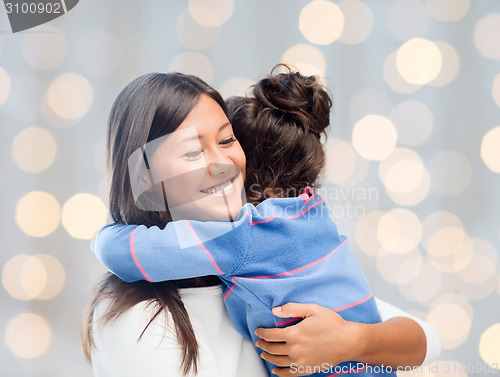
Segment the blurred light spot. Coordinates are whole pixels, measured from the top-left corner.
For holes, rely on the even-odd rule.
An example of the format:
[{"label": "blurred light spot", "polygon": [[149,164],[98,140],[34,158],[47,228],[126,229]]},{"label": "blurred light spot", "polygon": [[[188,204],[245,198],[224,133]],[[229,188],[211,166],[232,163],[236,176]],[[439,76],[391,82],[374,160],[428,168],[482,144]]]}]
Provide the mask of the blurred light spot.
[{"label": "blurred light spot", "polygon": [[16,214],[15,218],[17,224],[23,232],[29,236],[36,237],[44,237],[55,231],[59,224],[61,216],[61,208],[56,198],[52,195],[46,192],[34,191],[27,194],[19,200],[16,206]]},{"label": "blurred light spot", "polygon": [[449,227],[464,229],[463,225],[460,219],[454,214],[450,212],[442,211],[436,211],[430,215],[425,218],[422,223],[423,226],[422,241],[423,246],[428,249],[430,240],[436,231],[442,228]]},{"label": "blurred light spot", "polygon": [[384,68],[383,75],[385,80],[390,87],[396,92],[408,94],[416,91],[421,88],[421,85],[412,84],[407,81],[403,78],[399,72],[396,67],[396,60],[397,50],[389,55],[386,59],[384,63]]},{"label": "blurred light spot", "polygon": [[363,117],[371,114],[375,114],[389,117],[393,108],[393,104],[388,95],[383,91],[371,88],[365,88],[356,93],[350,100],[349,105],[349,117],[352,123],[355,123]]},{"label": "blurred light spot", "polygon": [[421,144],[428,139],[432,132],[433,126],[433,116],[427,106],[420,102],[410,100],[400,103],[395,107],[390,115],[390,119],[396,127],[398,134],[398,142],[405,145],[414,146]]},{"label": "blurred light spot", "polygon": [[472,322],[472,317],[468,314],[466,310],[457,304],[444,302],[432,307],[427,318],[427,322],[433,327],[438,334],[440,339],[442,348],[447,349],[454,349],[463,344],[469,335]]},{"label": "blurred light spot", "polygon": [[419,162],[407,160],[403,160],[394,164],[388,171],[384,184],[388,190],[399,194],[412,192],[418,187],[424,176],[425,168]]},{"label": "blurred light spot", "polygon": [[119,40],[113,35],[104,31],[98,31],[85,35],[83,39],[79,42],[76,55],[78,62],[84,71],[89,74],[98,77],[103,77],[108,75],[115,71],[121,62],[122,54],[122,49]]},{"label": "blurred light spot", "polygon": [[20,279],[21,285],[28,295],[32,298],[37,297],[43,290],[47,282],[47,271],[43,263],[36,257],[31,257],[25,261],[22,267],[20,275]]},{"label": "blurred light spot", "polygon": [[281,62],[286,63],[294,67],[304,75],[318,75],[322,77],[325,75],[326,65],[326,60],[325,58],[319,49],[313,46],[302,44],[297,44],[286,51],[281,58]]},{"label": "blurred light spot", "polygon": [[483,299],[489,295],[494,291],[496,283],[498,256],[496,251],[490,243],[482,239],[471,239],[473,253],[464,267],[457,274],[458,279],[455,280],[455,285],[457,290],[470,299],[479,300]]},{"label": "blurred light spot", "polygon": [[193,19],[188,11],[184,11],[177,19],[176,32],[177,37],[186,48],[194,50],[204,50],[210,47],[216,43],[220,36],[220,27],[209,27],[203,26],[196,22]]},{"label": "blurred light spot", "polygon": [[24,266],[33,258],[31,256],[27,255],[20,254],[13,257],[8,261],[5,264],[2,270],[2,284],[5,290],[14,298],[20,300],[29,300],[33,298],[26,290],[23,285],[21,281],[21,277]]},{"label": "blurred light spot", "polygon": [[44,129],[40,128],[31,127],[20,132],[14,139],[12,145],[12,156],[19,168],[25,171],[35,173],[41,172],[51,166],[56,157],[57,145],[54,139],[50,133]]},{"label": "blurred light spot", "polygon": [[421,267],[415,277],[407,284],[399,284],[398,288],[403,295],[409,300],[417,302],[423,303],[433,298],[441,290],[442,280],[442,274],[431,264],[427,261],[423,259]]},{"label": "blurred light spot", "polygon": [[423,259],[420,249],[416,248],[406,254],[394,254],[392,253],[382,254],[377,257],[377,269],[385,280],[393,284],[407,284],[417,276],[422,265]]},{"label": "blurred light spot", "polygon": [[443,21],[455,21],[459,20],[464,17],[467,13],[469,9],[470,4],[470,0],[426,0],[425,4],[426,8],[429,12],[436,20]]},{"label": "blurred light spot", "polygon": [[419,155],[411,149],[403,148],[396,148],[393,153],[383,160],[381,162],[379,166],[379,178],[384,184],[387,192],[394,202],[401,205],[412,206],[417,204],[427,197],[430,186],[430,177]]},{"label": "blurred light spot", "polygon": [[13,257],[5,264],[2,273],[2,283],[6,291],[15,299],[24,300],[38,299],[45,300],[51,299],[60,293],[64,285],[65,279],[65,271],[58,259],[50,255],[38,254],[34,256],[24,255],[20,254]]},{"label": "blurred light spot", "polygon": [[356,154],[350,143],[339,139],[335,139],[333,140],[329,140],[327,146],[325,147],[326,151],[326,174],[329,181],[336,183],[344,181],[350,177],[355,169],[356,161]]},{"label": "blurred light spot", "polygon": [[443,151],[433,158],[429,164],[429,171],[431,175],[431,184],[433,188],[438,194],[446,196],[457,196],[467,189],[471,181],[472,175],[472,166],[466,157],[461,153],[453,151]]},{"label": "blurred light spot", "polygon": [[51,26],[46,26],[47,30],[42,33],[28,33],[24,35],[22,48],[24,57],[31,67],[41,70],[49,70],[58,66],[65,58],[67,50],[67,41],[63,33],[58,28]]},{"label": "blurred light spot", "polygon": [[394,254],[406,254],[411,251],[419,244],[422,232],[422,225],[415,213],[406,209],[396,208],[384,214],[380,219],[378,224],[377,233],[379,241],[385,250]]},{"label": "blurred light spot", "polygon": [[250,87],[256,83],[250,79],[242,77],[233,77],[227,81],[220,87],[219,91],[223,98],[226,99],[232,96],[244,96],[251,91]]},{"label": "blurred light spot", "polygon": [[436,231],[430,238],[427,248],[428,252],[432,255],[443,256],[447,256],[451,255],[457,251],[462,243],[465,239],[466,235],[463,229],[455,227],[450,226],[446,226]]},{"label": "blurred light spot", "polygon": [[202,26],[209,27],[217,27],[229,20],[232,15],[234,7],[234,0],[213,0],[209,1],[203,0],[189,0],[188,5],[188,10],[193,19]]},{"label": "blurred light spot", "polygon": [[436,78],[441,70],[442,64],[442,57],[439,48],[432,42],[428,40],[420,38],[413,38],[404,43],[398,50],[396,54],[396,68],[404,79],[410,83],[420,85],[427,84]]},{"label": "blurred light spot", "polygon": [[[498,74],[495,78],[493,83],[492,92],[492,96],[496,104],[500,107],[500,74]],[[1,100],[0,102],[1,104]]]},{"label": "blurred light spot", "polygon": [[8,347],[14,355],[21,358],[34,359],[44,354],[50,346],[52,341],[52,331],[49,324],[46,319],[39,315],[32,313],[23,313],[18,315],[8,322],[5,331],[5,340]]},{"label": "blurred light spot", "polygon": [[176,71],[197,76],[205,81],[209,84],[213,81],[213,68],[212,64],[207,56],[198,52],[188,51],[180,54],[175,57],[171,62],[169,68],[170,71]]},{"label": "blurred light spot", "polygon": [[485,16],[478,21],[475,26],[473,36],[475,45],[478,50],[485,58],[489,59],[500,60],[500,49],[497,47],[500,46],[500,13],[492,13]]},{"label": "blurred light spot", "polygon": [[360,219],[356,225],[355,239],[357,244],[364,253],[371,256],[377,256],[381,250],[382,246],[378,240],[377,233],[378,222],[384,213],[381,211],[376,210],[370,212]]},{"label": "blurred light spot", "polygon": [[481,147],[481,157],[482,159],[489,169],[496,173],[500,173],[500,126],[497,126],[485,134],[482,140]]},{"label": "blurred light spot", "polygon": [[329,138],[325,147],[326,153],[326,167],[325,169],[327,181],[334,183],[337,185],[348,187],[359,184],[365,179],[369,169],[369,162],[358,155],[352,146],[352,144],[340,139]]},{"label": "blurred light spot", "polygon": [[343,0],[337,4],[344,17],[344,27],[339,39],[340,42],[348,44],[358,44],[368,38],[372,31],[374,22],[372,13],[369,7],[364,2],[357,0]]},{"label": "blurred light spot", "polygon": [[11,81],[9,76],[5,70],[1,67],[0,68],[0,105],[1,105],[6,101],[9,96],[11,88]]},{"label": "blurred light spot", "polygon": [[424,169],[423,178],[417,187],[413,190],[409,192],[405,193],[400,193],[392,191],[386,188],[386,190],[389,196],[395,203],[399,205],[410,206],[414,206],[422,202],[428,195],[430,187],[430,177],[427,171]]},{"label": "blurred light spot", "polygon": [[460,58],[453,46],[445,42],[435,41],[435,45],[439,48],[441,54],[442,60],[441,70],[436,78],[429,83],[431,85],[440,87],[445,86],[452,82],[457,76],[459,71],[460,65]]},{"label": "blurred light spot", "polygon": [[73,237],[79,239],[91,239],[95,233],[100,227],[104,226],[107,220],[107,210],[100,198],[94,195],[86,193],[79,193],[70,198],[63,206],[62,217],[62,223],[67,232]]},{"label": "blurred light spot", "polygon": [[389,6],[387,13],[387,27],[397,40],[404,41],[414,37],[421,37],[425,35],[430,27],[431,19],[422,1],[416,0],[396,0]]},{"label": "blurred light spot", "polygon": [[48,91],[47,100],[50,107],[56,115],[64,119],[78,119],[88,112],[92,104],[93,98],[93,89],[87,80],[83,76],[76,74],[68,73],[60,76],[51,83]]},{"label": "blurred light spot", "polygon": [[315,44],[324,45],[331,44],[339,38],[344,28],[344,16],[341,10],[336,4],[329,1],[321,0],[310,1],[301,11],[299,19],[299,28],[301,32],[308,41]]},{"label": "blurred light spot", "polygon": [[33,257],[38,259],[42,263],[47,274],[46,284],[35,297],[36,298],[42,300],[49,300],[53,298],[59,294],[62,290],[64,286],[65,282],[65,277],[66,273],[64,268],[60,261],[55,257],[50,255],[42,254],[38,254]]},{"label": "blurred light spot", "polygon": [[350,186],[358,184],[363,181],[367,174],[368,173],[369,163],[358,155],[353,148],[352,144],[341,139],[329,138],[325,147],[326,153],[326,166],[325,170],[326,174],[326,179],[330,182],[343,186]]},{"label": "blurred light spot", "polygon": [[396,129],[390,120],[385,117],[377,115],[367,115],[356,123],[353,129],[352,138],[353,145],[357,152],[364,158],[370,160],[381,160],[383,159],[392,153],[396,146],[397,140],[397,133]]},{"label": "blurred light spot", "polygon": [[500,369],[500,354],[498,351],[500,348],[500,323],[495,323],[484,331],[481,336],[480,340],[479,349],[479,353],[484,362],[492,366],[496,366],[496,370]]},{"label": "blurred light spot", "polygon": [[473,247],[471,241],[462,228],[450,226],[446,226],[437,230],[430,238],[427,248],[427,253],[432,264],[440,271],[450,273],[455,273],[463,269],[468,264],[472,257]]}]

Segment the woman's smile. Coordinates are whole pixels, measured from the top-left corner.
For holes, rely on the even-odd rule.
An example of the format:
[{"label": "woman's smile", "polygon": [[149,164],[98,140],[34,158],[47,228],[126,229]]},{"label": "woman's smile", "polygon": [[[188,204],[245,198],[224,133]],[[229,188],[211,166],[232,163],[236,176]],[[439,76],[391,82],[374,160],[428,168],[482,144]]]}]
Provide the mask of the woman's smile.
[{"label": "woman's smile", "polygon": [[236,192],[234,182],[240,174],[239,172],[231,178],[213,185],[204,189],[200,190],[202,193],[221,197],[224,196],[230,196]]}]

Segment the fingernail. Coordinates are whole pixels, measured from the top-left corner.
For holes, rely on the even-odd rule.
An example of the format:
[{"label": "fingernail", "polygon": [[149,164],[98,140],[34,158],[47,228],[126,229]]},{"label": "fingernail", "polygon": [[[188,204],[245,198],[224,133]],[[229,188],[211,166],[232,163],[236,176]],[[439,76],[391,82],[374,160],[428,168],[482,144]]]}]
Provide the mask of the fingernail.
[{"label": "fingernail", "polygon": [[272,311],[277,312],[281,312],[282,309],[281,306],[279,306],[272,309],[274,310]]}]

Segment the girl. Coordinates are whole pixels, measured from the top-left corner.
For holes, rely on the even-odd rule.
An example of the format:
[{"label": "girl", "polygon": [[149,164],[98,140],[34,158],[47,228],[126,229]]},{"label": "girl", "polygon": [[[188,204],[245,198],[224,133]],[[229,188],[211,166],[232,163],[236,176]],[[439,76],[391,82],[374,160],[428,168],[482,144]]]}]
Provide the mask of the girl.
[{"label": "girl", "polygon": [[[151,280],[150,274],[154,273],[153,269],[147,272],[148,268],[144,269],[143,263],[150,257],[143,254],[142,251],[142,246],[146,250],[148,246],[152,246],[149,240],[155,240],[155,235],[152,233],[156,233],[156,241],[152,241],[157,243],[156,248],[159,244],[158,241],[170,240],[173,239],[175,243],[175,238],[171,234],[166,236],[164,235],[176,228],[171,226],[166,226],[170,219],[174,217],[178,217],[179,214],[193,214],[193,211],[185,210],[184,206],[193,207],[191,204],[197,201],[193,199],[197,195],[196,191],[203,192],[210,195],[198,199],[200,200],[204,200],[208,206],[199,206],[200,211],[204,208],[216,211],[223,202],[225,206],[225,211],[229,216],[233,216],[238,213],[239,206],[241,206],[241,197],[239,201],[236,199],[238,195],[233,194],[238,192],[238,188],[242,188],[242,179],[245,170],[244,157],[242,159],[241,147],[240,149],[238,143],[232,134],[232,132],[222,110],[223,108],[218,98],[214,99],[213,93],[205,94],[207,90],[206,87],[197,83],[197,86],[200,86],[204,89],[200,91],[194,97],[189,99],[191,101],[186,101],[186,97],[185,93],[187,85],[183,86],[178,81],[176,84],[172,77],[180,78],[180,81],[184,80],[184,84],[189,81],[193,81],[193,78],[173,75],[151,75],[150,77],[142,78],[137,80],[124,90],[115,103],[110,120],[110,130],[108,142],[108,149],[116,153],[111,153],[111,167],[115,166],[113,178],[117,181],[118,185],[114,187],[112,179],[111,206],[111,212],[116,221],[120,223],[143,224],[151,228],[141,227],[132,229],[127,227],[118,228],[116,227],[109,227],[100,232],[96,240],[95,247],[98,250],[105,250],[110,249],[105,245],[111,244],[106,240],[111,240],[116,239],[118,247],[118,254],[122,256],[121,251],[125,250],[120,241],[120,237],[128,240],[128,245],[126,251],[126,258],[130,258],[125,260],[125,270],[132,270],[128,267],[139,268],[141,275],[142,273],[141,279]],[[124,166],[123,159],[131,155],[148,141],[152,141],[169,133],[169,130],[173,134],[177,133],[174,138],[170,137],[157,145],[152,149],[155,149],[148,154],[144,148],[143,153],[146,156],[145,161],[146,169],[151,171],[150,178],[162,173],[158,168],[165,168],[165,166],[169,167],[169,171],[175,168],[178,170],[174,174],[170,174],[170,177],[183,176],[183,173],[188,173],[191,171],[186,167],[190,165],[186,161],[193,162],[191,159],[195,159],[197,154],[202,153],[204,161],[207,166],[206,170],[211,174],[207,175],[215,182],[210,186],[199,186],[203,188],[200,190],[193,190],[190,187],[184,186],[185,190],[189,193],[189,201],[184,196],[181,201],[166,194],[165,184],[157,184],[157,186],[162,186],[160,191],[159,187],[155,188],[151,187],[146,189],[146,192],[159,194],[163,194],[163,198],[167,200],[165,207],[169,211],[157,211],[147,212],[141,211],[137,208],[132,208],[130,201],[131,197],[132,199],[130,181],[127,176],[128,170]],[[305,206],[306,213],[310,213],[312,208],[319,208],[322,206],[321,199],[314,194],[308,195],[303,195],[297,198],[281,199],[271,199],[271,202],[277,203],[276,207],[270,206],[268,211],[264,209],[265,206],[261,207],[262,211],[260,212],[256,209],[259,207],[251,207],[248,205],[242,208],[250,209],[250,213],[236,218],[237,220],[230,226],[235,225],[234,230],[230,230],[226,232],[228,223],[217,223],[222,224],[227,227],[223,232],[216,237],[209,231],[205,234],[198,235],[199,231],[206,231],[201,228],[197,229],[191,228],[195,222],[182,223],[187,226],[184,228],[177,227],[177,231],[186,233],[186,231],[190,232],[194,230],[197,235],[190,236],[191,238],[180,237],[183,242],[188,242],[183,251],[189,251],[189,253],[193,258],[197,258],[200,262],[209,261],[212,269],[206,273],[205,266],[201,266],[201,271],[195,272],[195,275],[200,276],[213,273],[211,272],[216,270],[219,275],[225,275],[223,270],[228,267],[238,259],[234,254],[242,252],[246,248],[235,248],[235,253],[233,253],[233,261],[230,256],[224,256],[221,260],[217,260],[212,257],[203,243],[206,241],[211,242],[217,240],[221,235],[226,237],[232,235],[236,231],[243,229],[242,226],[248,229],[255,229],[248,227],[253,227],[256,225],[245,225],[261,221],[254,217],[263,216],[266,220],[275,215],[274,211],[278,208],[290,208],[298,210],[297,204]],[[171,303],[172,305],[172,300],[168,301],[165,298],[166,294],[162,298],[162,293],[154,289],[155,285],[148,284],[134,283],[136,285],[131,285],[132,288],[127,296],[119,296],[119,290],[126,290],[127,286],[123,284],[121,284],[115,279],[108,277],[107,279],[107,283],[102,286],[100,293],[98,293],[90,308],[90,313],[93,313],[99,305],[98,305],[104,298],[108,297],[112,300],[106,303],[104,315],[100,315],[105,321],[110,322],[132,307],[134,307],[141,302],[147,300],[152,300],[151,302],[155,303],[156,302],[161,304],[164,310],[168,307],[169,311],[172,312]],[[330,359],[336,361],[333,365],[339,364],[338,362],[355,359],[362,361],[373,362],[374,359],[369,359],[375,356],[369,352],[360,352],[362,342],[353,341],[350,347],[345,347],[347,348]],[[327,247],[338,244],[345,251],[341,254],[345,256],[343,260],[351,258],[349,253],[342,247],[347,243],[336,233],[336,229],[331,223],[327,227],[332,236],[333,241],[325,240],[319,249],[323,250]],[[347,336],[354,335],[358,338],[360,333],[359,328],[367,329],[366,325],[362,327],[359,323],[354,326],[353,322],[340,321],[336,316],[334,320],[343,325],[337,325],[337,328],[342,328],[343,332],[341,332]],[[152,97],[154,102],[158,103],[156,108],[152,105],[153,111],[144,111],[144,98],[141,99],[141,94],[144,94],[145,88],[154,88],[157,92]],[[354,308],[366,303],[369,307],[373,308],[373,302],[366,284],[363,279],[355,279],[358,283],[359,288],[358,292],[368,293],[368,295],[363,297],[364,301],[358,305],[352,306]],[[144,131],[143,138],[144,142],[142,143],[133,141],[132,135],[134,134],[133,130],[137,130],[144,124],[148,125],[147,118],[151,119],[151,131],[147,130],[147,135]],[[190,367],[194,365],[196,367],[195,363],[197,359],[195,354],[189,354],[189,352],[185,352],[190,347],[184,345],[180,339],[183,346],[183,352],[184,358],[183,363],[185,372],[187,372],[186,365]],[[315,266],[320,264],[317,258],[307,263],[307,258],[313,258],[319,255],[316,253],[308,253],[303,252],[295,254],[296,256],[306,258],[299,261],[302,267],[310,265],[311,263]],[[122,209],[117,206],[113,207],[113,200],[114,194],[118,193],[118,192],[126,194],[129,201],[128,203],[122,203]],[[179,318],[183,317],[182,312],[180,316],[172,314],[176,328],[177,337],[181,338],[185,335],[190,335],[188,330],[187,332],[185,328],[179,328]],[[186,160],[182,164],[179,159],[165,158],[165,154],[161,152],[170,150],[171,146]],[[164,102],[172,101],[173,96],[171,95],[172,91],[173,88],[179,96],[179,100],[183,104],[176,104],[180,108],[174,107],[170,102],[167,107]],[[232,300],[234,299],[236,303],[234,307],[236,311],[243,306],[238,302],[239,296],[229,294],[231,288],[228,287],[226,293],[228,298]],[[412,345],[418,344],[422,345],[421,338],[421,330],[417,330],[410,339],[412,341],[420,338]],[[419,355],[415,356],[420,362],[423,358],[423,349],[425,349],[425,339],[424,341],[424,347],[417,347]],[[169,95],[161,96],[161,92],[158,88],[163,86],[169,86]],[[174,295],[173,291],[186,282],[178,282],[169,284],[175,289],[170,289],[170,293]],[[93,334],[90,330],[94,324],[90,315],[88,320],[89,330],[85,333],[91,336]],[[365,318],[366,322],[374,322],[378,320],[374,317],[369,317],[373,314],[376,315],[377,313],[372,311],[372,313]],[[193,145],[189,145],[190,142],[199,143],[201,152],[198,150],[191,150]],[[168,255],[165,261],[171,267],[175,258]],[[254,281],[261,280],[267,280],[265,279],[255,279],[255,274],[251,272],[246,272],[249,274],[250,280]],[[186,275],[183,273],[177,276],[173,276],[169,278],[178,278],[182,276],[192,276],[192,270]],[[171,206],[168,205],[175,202],[175,208],[182,208],[181,212],[172,210]],[[263,348],[270,346],[272,342],[265,342],[259,341]],[[151,291],[157,291],[152,295],[142,294],[147,291],[147,288],[151,288]],[[325,214],[320,212],[317,219],[326,220]],[[391,344],[395,339],[381,339],[382,342],[387,341],[389,342],[385,344]],[[304,132],[307,136],[313,136],[319,140],[318,136],[309,132]],[[408,330],[415,329],[414,324],[410,325],[406,323]],[[194,238],[200,244],[194,245],[189,244]],[[185,363],[186,355],[192,356],[188,363]],[[394,328],[396,327],[400,328],[401,323],[391,324]],[[327,254],[318,259],[324,258],[324,260],[330,260]],[[386,359],[385,360],[391,360],[392,357],[399,352],[396,352]],[[234,174],[235,170],[229,167],[236,167],[239,173]],[[150,179],[148,183],[155,183],[155,179]],[[127,305],[122,305],[124,300],[128,300]],[[305,141],[307,146],[307,143],[311,144],[311,138],[309,137],[309,141]],[[196,223],[196,227],[207,223]],[[186,145],[186,142],[188,146],[185,150],[181,145]],[[308,220],[311,218],[305,217],[300,221]],[[130,247],[131,245],[134,253],[130,254]],[[127,145],[126,151],[120,146]],[[113,148],[123,149],[118,151],[112,150],[112,147]],[[294,234],[294,229],[290,229],[290,234]],[[117,260],[115,257],[111,257],[110,261]],[[284,279],[272,279],[273,281],[280,281]],[[257,316],[250,316],[250,318],[259,318],[258,314]],[[162,313],[161,310],[155,313],[158,315]],[[309,182],[314,183],[317,176],[311,181]],[[177,250],[183,246],[181,245],[177,245]],[[137,118],[134,117],[135,111],[137,111]],[[253,334],[246,333],[246,335],[251,337]],[[401,354],[401,347],[393,349],[395,350],[399,349]],[[413,357],[408,358],[408,354],[403,355],[408,359]],[[204,279],[205,285],[209,280]],[[377,360],[380,364],[380,360],[384,361],[383,358]],[[177,266],[182,267],[182,262],[181,264],[177,264]],[[111,236],[107,238],[106,232]],[[116,163],[121,159],[121,164]],[[154,261],[155,257],[148,260]],[[287,299],[286,294],[282,299]],[[285,312],[284,317],[289,317]],[[148,323],[152,323],[155,318],[154,318]],[[133,118],[127,120],[127,116]],[[283,288],[280,292],[286,292]],[[405,348],[403,345],[403,353],[405,352]],[[159,131],[157,128],[164,127]],[[147,258],[140,261],[140,259],[145,257]],[[311,224],[303,223],[303,225],[309,225]],[[199,167],[196,169],[205,170]],[[162,244],[161,247],[168,247]],[[334,250],[340,249],[337,246]],[[140,286],[142,289],[135,289]],[[141,294],[135,294],[140,291],[141,291]],[[143,179],[145,181],[147,181],[147,177]],[[177,223],[171,223],[170,225],[174,225]],[[378,359],[378,354],[374,357]],[[113,130],[112,126],[117,127]],[[247,293],[252,291],[250,288]],[[189,85],[194,86],[192,82]],[[155,196],[152,193],[151,198]],[[291,340],[287,343],[293,343]],[[351,356],[356,356],[355,358],[351,358]],[[272,352],[265,354],[268,355],[272,353]],[[327,110],[329,110],[329,106],[327,106]],[[296,226],[296,224],[292,224],[292,226]],[[131,262],[127,264],[127,260]],[[310,288],[314,288],[313,284]],[[273,316],[273,324],[275,320]],[[186,111],[186,106],[189,110]],[[141,231],[144,231],[141,236]],[[199,242],[201,237],[202,242]],[[237,293],[236,290],[232,293]],[[150,132],[154,130],[157,132]],[[196,136],[194,139],[192,135]],[[220,195],[213,195],[218,193]],[[171,215],[173,211],[175,214]],[[156,227],[150,225],[157,225]],[[351,324],[353,325],[347,325],[347,323]],[[366,360],[362,358],[367,357]],[[125,107],[126,111],[122,108]],[[352,301],[348,304],[351,305]],[[172,85],[173,81],[175,85]],[[147,93],[151,95],[153,93]],[[117,169],[117,165],[120,167]],[[244,212],[240,211],[240,214]],[[371,310],[367,310],[369,313]],[[240,325],[240,331],[242,328]],[[266,201],[262,203],[265,204]],[[142,214],[142,219],[140,218]],[[302,270],[307,270],[307,268]],[[287,301],[282,301],[283,303]]]}]

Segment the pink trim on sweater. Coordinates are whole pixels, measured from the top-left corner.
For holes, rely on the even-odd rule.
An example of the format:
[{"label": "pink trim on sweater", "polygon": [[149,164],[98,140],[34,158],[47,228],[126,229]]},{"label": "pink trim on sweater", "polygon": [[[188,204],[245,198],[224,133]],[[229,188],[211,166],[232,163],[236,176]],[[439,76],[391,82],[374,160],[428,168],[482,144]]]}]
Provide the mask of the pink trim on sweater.
[{"label": "pink trim on sweater", "polygon": [[329,253],[326,255],[308,264],[292,270],[277,274],[273,275],[257,276],[252,277],[248,277],[248,279],[255,279],[276,278],[291,275],[304,270],[313,266],[321,262],[326,259],[330,256],[341,247],[350,239],[346,238],[342,243]]},{"label": "pink trim on sweater", "polygon": [[295,215],[286,217],[282,216],[277,216],[275,215],[268,218],[264,220],[252,222],[251,215],[249,212],[245,212],[245,213],[248,217],[251,226],[255,225],[269,222],[276,218],[290,219],[294,219],[299,217],[301,216],[317,205],[318,205],[324,202],[323,198],[322,200],[319,201],[315,203],[301,212]]},{"label": "pink trim on sweater", "polygon": [[[360,305],[364,303],[373,297],[373,293],[370,293],[368,296],[362,299],[350,304],[336,308],[331,309],[331,310],[336,312],[344,310]],[[294,317],[278,322],[274,323],[277,327],[286,325],[287,324],[294,322],[302,318],[298,317]]]},{"label": "pink trim on sweater", "polygon": [[277,322],[275,323],[276,327],[284,326],[284,325],[300,320],[304,318],[298,317],[293,317],[279,322]]},{"label": "pink trim on sweater", "polygon": [[356,302],[340,307],[332,309],[333,311],[337,312],[345,310],[361,304],[367,301],[373,297],[373,293],[370,293],[368,296]]},{"label": "pink trim on sweater", "polygon": [[140,264],[137,257],[135,249],[134,242],[135,229],[131,232],[130,239],[130,249],[132,257],[136,266],[142,274],[146,279],[147,281],[152,282],[152,280],[145,271]]},{"label": "pink trim on sweater", "polygon": [[[310,186],[305,187],[305,188],[303,193],[299,195],[303,200],[303,204],[305,204],[311,200],[314,196],[315,195],[314,192]],[[308,193],[308,191],[310,193],[310,197]]]},{"label": "pink trim on sweater", "polygon": [[[248,279],[254,279],[277,278],[290,275],[302,271],[315,265],[321,262],[326,259],[346,243],[350,240],[347,237],[343,242],[332,251],[326,255],[319,259],[301,267],[285,272],[273,275],[258,276],[250,277],[245,277]],[[242,277],[233,277],[231,282],[235,283],[237,279]],[[225,299],[226,299],[230,292],[230,291],[226,294]],[[233,285],[231,292],[234,287]]]},{"label": "pink trim on sweater", "polygon": [[206,248],[200,239],[191,225],[187,220],[184,220],[184,221],[193,234],[197,240],[199,244],[205,252],[213,265],[216,269],[218,273],[222,275],[224,274],[217,264],[216,262],[210,253]]},{"label": "pink trim on sweater", "polygon": [[224,300],[225,302],[227,298],[236,286],[236,284],[232,284],[234,285],[228,290],[224,296]]}]

